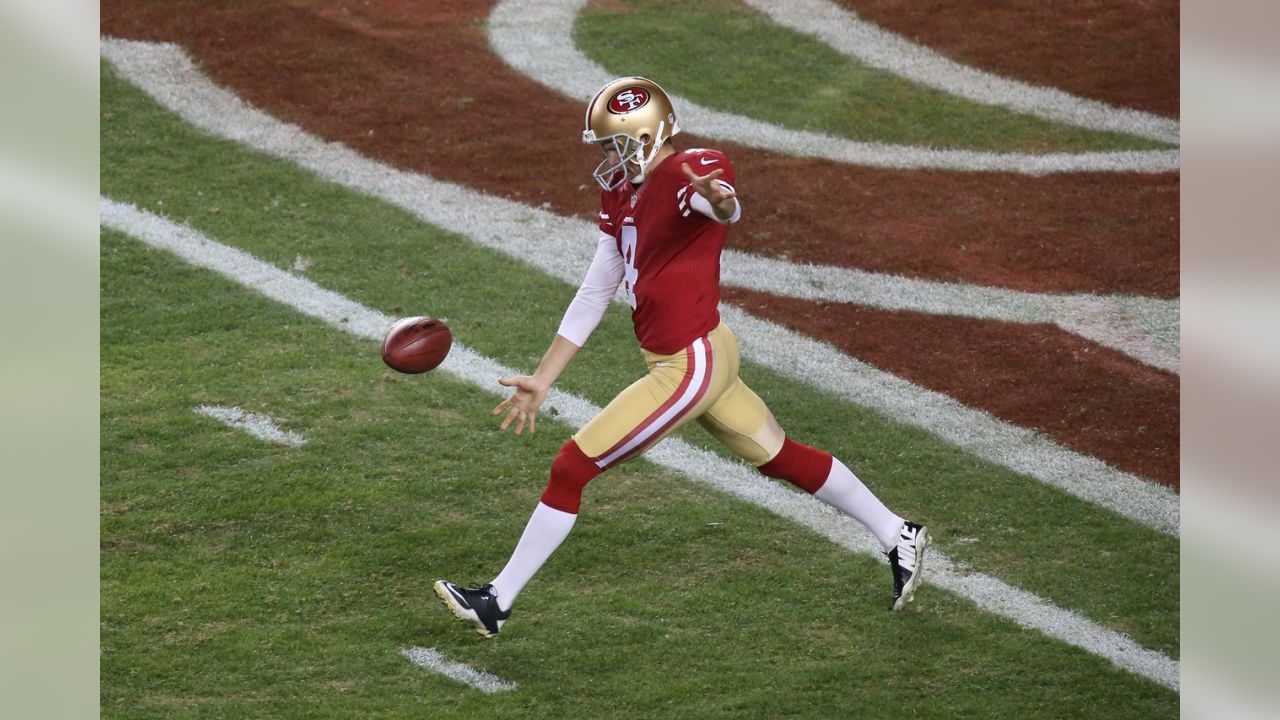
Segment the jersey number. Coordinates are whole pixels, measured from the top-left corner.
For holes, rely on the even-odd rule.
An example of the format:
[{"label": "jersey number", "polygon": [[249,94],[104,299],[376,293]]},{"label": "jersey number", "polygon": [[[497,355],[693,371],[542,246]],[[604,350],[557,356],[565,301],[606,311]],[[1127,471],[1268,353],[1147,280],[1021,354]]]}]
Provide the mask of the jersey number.
[{"label": "jersey number", "polygon": [[635,289],[638,278],[638,271],[635,265],[635,257],[637,241],[637,231],[635,225],[623,225],[621,237],[622,245],[622,254],[624,262],[624,285],[628,302],[633,311],[637,305]]}]

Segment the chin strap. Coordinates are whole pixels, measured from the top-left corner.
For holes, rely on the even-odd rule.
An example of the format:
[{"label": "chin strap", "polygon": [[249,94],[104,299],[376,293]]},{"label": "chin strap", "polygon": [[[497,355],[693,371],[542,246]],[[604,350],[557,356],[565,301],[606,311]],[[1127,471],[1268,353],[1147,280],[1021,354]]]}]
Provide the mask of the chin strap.
[{"label": "chin strap", "polygon": [[658,129],[653,141],[653,146],[647,157],[643,157],[641,163],[641,172],[638,178],[642,180],[647,171],[648,166],[654,159],[660,150],[663,144],[663,132],[665,129],[665,121],[660,121]]},{"label": "chin strap", "polygon": [[[635,154],[637,155],[635,162],[640,171],[628,179],[634,184],[639,184],[644,182],[647,172],[648,167],[653,161],[663,145],[663,133],[666,127],[664,120],[660,122],[652,148],[646,156],[644,152],[643,145]],[[626,163],[624,160],[624,167]]]}]

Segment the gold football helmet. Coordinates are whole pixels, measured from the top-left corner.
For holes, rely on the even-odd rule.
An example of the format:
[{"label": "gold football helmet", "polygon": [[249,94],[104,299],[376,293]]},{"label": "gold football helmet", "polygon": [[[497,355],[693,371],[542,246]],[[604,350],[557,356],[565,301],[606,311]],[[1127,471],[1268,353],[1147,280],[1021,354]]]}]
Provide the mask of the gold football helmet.
[{"label": "gold football helmet", "polygon": [[635,183],[642,182],[649,166],[666,140],[680,131],[670,99],[658,84],[646,78],[633,76],[612,80],[597,92],[587,107],[584,122],[583,143],[601,145],[605,157],[593,174],[603,189],[612,191],[628,179]]}]

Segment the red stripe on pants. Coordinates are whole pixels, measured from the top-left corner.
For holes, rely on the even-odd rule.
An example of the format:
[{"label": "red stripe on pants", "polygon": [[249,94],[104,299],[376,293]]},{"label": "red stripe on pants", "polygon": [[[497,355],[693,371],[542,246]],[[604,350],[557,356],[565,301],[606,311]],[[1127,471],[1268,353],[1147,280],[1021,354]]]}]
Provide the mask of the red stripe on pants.
[{"label": "red stripe on pants", "polygon": [[[704,348],[705,370],[702,382],[691,401],[683,411],[672,418],[654,433],[652,437],[658,437],[700,401],[705,394],[711,377],[712,357],[710,343],[704,338],[700,338],[686,348],[686,369],[681,383],[662,405],[654,411],[624,437],[604,452],[593,458],[597,463],[613,454],[650,428],[658,419],[678,402],[688,389],[697,370],[695,346],[701,343]],[[609,462],[605,467],[611,467],[632,457],[639,451],[652,443],[646,440],[623,455]]]}]

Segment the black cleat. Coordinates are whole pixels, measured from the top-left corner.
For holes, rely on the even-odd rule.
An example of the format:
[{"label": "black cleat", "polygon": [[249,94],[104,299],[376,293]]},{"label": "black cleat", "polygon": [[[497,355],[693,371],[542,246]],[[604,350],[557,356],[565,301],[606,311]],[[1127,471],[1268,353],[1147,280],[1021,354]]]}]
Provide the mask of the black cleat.
[{"label": "black cleat", "polygon": [[912,600],[915,592],[923,577],[925,553],[928,543],[927,527],[905,520],[901,530],[897,546],[887,553],[894,580],[894,589],[892,611],[901,610],[904,605]]},{"label": "black cleat", "polygon": [[456,617],[474,624],[476,632],[490,639],[497,634],[504,623],[510,616],[510,610],[502,611],[499,607],[496,592],[491,584],[482,587],[468,588],[460,587],[444,580],[437,580],[433,586],[434,592]]}]

